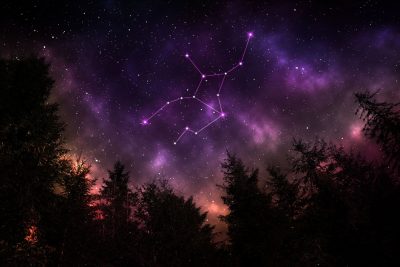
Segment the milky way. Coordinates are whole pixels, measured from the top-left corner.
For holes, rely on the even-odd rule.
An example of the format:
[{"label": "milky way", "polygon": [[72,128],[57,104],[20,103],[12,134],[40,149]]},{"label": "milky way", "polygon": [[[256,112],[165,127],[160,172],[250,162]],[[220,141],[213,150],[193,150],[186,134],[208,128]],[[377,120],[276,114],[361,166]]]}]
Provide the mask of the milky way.
[{"label": "milky way", "polygon": [[[223,110],[222,99],[222,91],[225,80],[231,73],[243,65],[243,61],[251,38],[253,37],[253,33],[249,31],[246,43],[239,61],[235,65],[227,70],[220,72],[207,73],[206,71],[202,71],[193,60],[187,52],[185,56],[195,69],[198,72],[200,81],[198,83],[195,90],[188,96],[182,96],[175,99],[168,100],[165,104],[150,115],[141,121],[141,124],[146,126],[149,125],[151,119],[155,118],[158,115],[165,109],[178,102],[183,102],[188,100],[196,103],[198,102],[204,107],[199,110],[202,111],[204,109],[213,115],[209,120],[202,124],[197,129],[187,126],[183,130],[172,144],[176,145],[182,137],[188,133],[191,133],[197,135],[219,120],[226,117],[226,114]],[[215,78],[219,79],[217,85],[214,89],[215,98],[213,102],[209,102],[202,97],[198,97],[198,93],[202,91],[202,85],[207,83],[211,79],[215,79]]]},{"label": "milky way", "polygon": [[[23,5],[1,2],[0,35],[1,56],[18,57],[32,53],[45,56],[52,65],[52,74],[57,84],[51,100],[59,102],[62,117],[67,123],[67,143],[73,154],[85,157],[92,165],[92,175],[101,179],[116,160],[122,160],[131,172],[133,185],[161,177],[169,179],[177,191],[187,196],[192,195],[202,207],[210,212],[210,218],[226,212],[219,198],[220,193],[215,185],[222,182],[219,166],[227,150],[236,153],[251,167],[260,167],[263,171],[269,163],[283,166],[293,137],[309,140],[319,137],[347,147],[363,147],[367,152],[370,146],[361,135],[361,123],[354,114],[355,106],[353,95],[354,91],[379,90],[380,99],[399,100],[398,80],[400,65],[400,35],[398,15],[394,6],[382,6],[372,1],[360,4],[322,5],[311,1],[264,4],[241,1],[212,4],[174,3],[144,4],[110,0],[76,5],[61,2],[44,4],[37,0]],[[244,66],[225,78],[223,93],[223,111],[226,116],[198,135],[185,135],[176,146],[172,143],[187,125],[197,130],[216,118],[212,109],[204,107],[203,103],[185,102],[165,110],[147,127],[142,127],[143,119],[170,100],[191,94],[199,79],[199,73],[189,65],[185,56],[187,52],[200,70],[210,70],[206,73],[223,73],[238,63],[246,36],[251,31],[255,36],[248,47]],[[204,101],[214,101],[219,79],[210,79],[198,94]]]}]

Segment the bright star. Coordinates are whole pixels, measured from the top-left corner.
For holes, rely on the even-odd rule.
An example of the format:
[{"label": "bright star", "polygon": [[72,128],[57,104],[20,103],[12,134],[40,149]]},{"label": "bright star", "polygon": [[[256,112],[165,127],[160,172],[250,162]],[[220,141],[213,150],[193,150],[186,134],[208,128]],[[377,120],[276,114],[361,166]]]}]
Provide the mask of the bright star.
[{"label": "bright star", "polygon": [[[243,65],[243,61],[250,39],[253,35],[253,33],[249,31],[247,41],[239,62],[232,68],[227,71],[219,73],[206,74],[206,73],[201,71],[194,61],[190,58],[188,53],[185,54],[185,56],[201,76],[200,80],[194,93],[191,98],[190,96],[181,97],[167,101],[166,104],[161,107],[145,120],[141,121],[144,126],[155,116],[165,109],[165,107],[173,103],[178,102],[178,100],[191,99],[198,102],[203,105],[207,109],[211,110],[213,114],[219,114],[219,116],[213,120],[209,122],[204,126],[196,131],[193,130],[186,126],[183,131],[173,143],[176,145],[181,138],[187,133],[190,132],[196,135],[207,128],[226,115],[223,111],[221,102],[220,93],[227,75],[231,73],[234,70]],[[221,77],[221,81],[219,82],[218,91],[216,95],[218,100],[219,107],[215,108],[210,104],[208,104],[204,101],[198,97],[196,95],[201,86],[206,80],[203,80],[207,77],[214,77],[216,78]],[[203,111],[203,108],[199,109]]]}]

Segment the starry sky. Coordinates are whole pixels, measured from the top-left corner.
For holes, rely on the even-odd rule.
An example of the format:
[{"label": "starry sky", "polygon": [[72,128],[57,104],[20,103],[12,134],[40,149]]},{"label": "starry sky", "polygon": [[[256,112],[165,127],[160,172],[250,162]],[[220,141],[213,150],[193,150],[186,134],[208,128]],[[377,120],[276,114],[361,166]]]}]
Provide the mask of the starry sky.
[{"label": "starry sky", "polygon": [[[362,150],[367,157],[374,155],[374,147],[361,136],[362,123],[354,114],[356,107],[353,95],[355,91],[379,91],[378,98],[385,100],[399,100],[400,40],[400,18],[395,4],[383,4],[378,1],[325,1],[321,4],[314,1],[280,1],[276,3],[252,1],[183,1],[132,1],[101,0],[93,1],[0,1],[0,56],[10,58],[17,58],[31,54],[43,56],[51,63],[51,74],[57,82],[51,100],[60,103],[60,113],[67,126],[67,145],[73,155],[82,155],[92,166],[92,176],[102,179],[116,160],[121,160],[130,171],[134,185],[162,177],[170,180],[176,191],[187,196],[193,195],[198,204],[208,211],[210,220],[215,223],[217,215],[227,213],[219,198],[220,193],[215,185],[221,182],[220,164],[228,150],[240,156],[248,166],[265,169],[268,164],[284,166],[293,137],[311,140],[320,137],[349,149]],[[216,96],[222,76],[200,78],[201,74],[224,73],[242,61],[243,65],[236,68],[226,76],[220,95],[224,116],[196,135],[192,132],[183,135],[175,146],[175,141],[187,125],[192,129],[200,129],[219,116],[210,106],[219,110]],[[168,102],[181,97],[189,97],[175,102],[144,123],[152,114]],[[201,80],[202,84],[197,95],[205,104],[190,98]],[[241,60],[250,33],[253,35]]]}]

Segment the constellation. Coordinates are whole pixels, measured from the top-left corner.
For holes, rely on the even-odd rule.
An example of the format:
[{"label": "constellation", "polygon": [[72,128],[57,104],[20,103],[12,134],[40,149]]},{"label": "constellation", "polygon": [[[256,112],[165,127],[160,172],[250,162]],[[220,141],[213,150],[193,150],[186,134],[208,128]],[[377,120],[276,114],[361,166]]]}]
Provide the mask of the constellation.
[{"label": "constellation", "polygon": [[[184,129],[173,143],[175,146],[185,134],[190,133],[197,135],[201,132],[222,118],[226,117],[226,113],[224,112],[222,107],[221,92],[225,81],[229,74],[239,67],[243,65],[243,60],[245,56],[250,40],[253,36],[252,32],[247,33],[247,40],[239,61],[233,67],[226,71],[218,73],[207,74],[207,73],[202,71],[192,59],[188,53],[185,54],[185,57],[197,71],[200,75],[200,80],[196,88],[194,93],[190,96],[182,96],[168,101],[162,106],[148,117],[142,120],[141,125],[148,125],[151,120],[168,106],[176,102],[184,100],[193,100],[198,102],[207,108],[215,112],[218,116],[200,128],[196,130],[194,130],[187,126]],[[218,102],[219,108],[215,108],[202,100],[197,94],[200,88],[204,82],[207,77],[220,77],[221,79],[218,86],[218,91],[216,95]]]}]

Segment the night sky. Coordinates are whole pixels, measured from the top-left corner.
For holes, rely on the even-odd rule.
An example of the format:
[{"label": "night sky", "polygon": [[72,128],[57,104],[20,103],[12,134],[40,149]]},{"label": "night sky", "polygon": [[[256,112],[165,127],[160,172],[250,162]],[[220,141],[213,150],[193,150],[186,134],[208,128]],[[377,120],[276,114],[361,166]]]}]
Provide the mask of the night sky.
[{"label": "night sky", "polygon": [[[67,124],[67,145],[73,155],[82,155],[92,166],[92,176],[102,179],[116,160],[121,160],[130,171],[134,185],[162,177],[169,179],[177,191],[187,196],[193,195],[198,204],[210,212],[210,219],[215,220],[216,215],[226,212],[221,202],[216,184],[221,182],[220,164],[228,150],[240,156],[248,166],[266,169],[267,163],[284,166],[293,137],[311,140],[320,137],[349,149],[361,150],[368,157],[373,157],[374,149],[361,135],[362,124],[355,113],[354,91],[379,90],[379,99],[399,100],[400,40],[400,18],[397,7],[372,1],[359,2],[339,1],[321,4],[312,1],[261,3],[246,1],[212,2],[154,2],[105,0],[68,2],[58,1],[0,1],[0,55],[7,58],[35,54],[46,57],[51,64],[51,73],[57,84],[51,99],[59,103],[62,118]],[[216,96],[222,77],[226,77],[220,95],[223,116]],[[173,102],[148,121],[148,117],[169,101],[187,97]],[[227,75],[201,78],[201,74],[223,73],[237,66]],[[249,41],[242,65],[238,67],[250,33],[254,35]],[[196,135],[194,132],[216,119],[220,118]],[[174,144],[187,125],[191,129]],[[201,79],[202,83],[194,99],[190,100]]]}]

